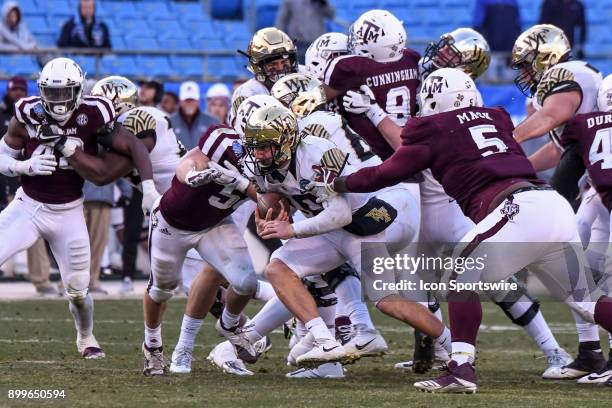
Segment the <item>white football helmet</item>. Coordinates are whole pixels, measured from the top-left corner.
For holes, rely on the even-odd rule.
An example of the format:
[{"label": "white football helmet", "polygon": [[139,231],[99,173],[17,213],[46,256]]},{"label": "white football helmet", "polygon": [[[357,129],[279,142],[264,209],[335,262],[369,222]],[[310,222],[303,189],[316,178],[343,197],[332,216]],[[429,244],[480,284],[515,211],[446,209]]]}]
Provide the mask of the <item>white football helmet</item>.
[{"label": "white football helmet", "polygon": [[598,110],[602,112],[612,112],[612,74],[610,74],[604,78],[599,88],[597,102]]},{"label": "white football helmet", "polygon": [[244,138],[244,130],[247,122],[250,116],[257,108],[271,106],[284,106],[277,99],[269,95],[254,95],[244,100],[239,106],[236,113],[235,121],[233,126],[240,136]]},{"label": "white football helmet", "polygon": [[44,110],[54,119],[61,123],[67,121],[78,106],[82,95],[85,76],[79,65],[71,59],[62,57],[51,60],[43,67],[37,82]]},{"label": "white football helmet", "polygon": [[391,13],[385,10],[372,10],[363,14],[353,23],[349,29],[348,42],[348,49],[351,54],[369,57],[378,62],[391,62],[400,59],[405,48],[407,36],[402,22]]},{"label": "white football helmet", "polygon": [[420,111],[420,116],[426,116],[472,106],[477,107],[483,107],[483,101],[481,95],[474,82],[469,75],[458,69],[454,68],[443,68],[434,71],[430,74],[422,85],[419,95]]},{"label": "white football helmet", "polygon": [[324,71],[330,61],[339,56],[348,54],[348,36],[342,33],[336,32],[331,32],[322,35],[315,40],[307,49],[305,55],[305,64],[308,72],[319,80],[323,80]]}]

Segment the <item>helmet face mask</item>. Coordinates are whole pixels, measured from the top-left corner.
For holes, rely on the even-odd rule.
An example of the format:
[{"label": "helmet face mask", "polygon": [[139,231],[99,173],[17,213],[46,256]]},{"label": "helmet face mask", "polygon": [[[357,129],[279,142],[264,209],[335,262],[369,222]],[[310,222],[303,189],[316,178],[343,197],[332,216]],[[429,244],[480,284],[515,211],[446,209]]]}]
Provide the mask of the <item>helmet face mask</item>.
[{"label": "helmet face mask", "polygon": [[[283,31],[270,27],[259,30],[255,33],[249,45],[247,52],[249,59],[248,68],[254,75],[256,80],[262,83],[269,88],[278,80],[289,73],[297,72],[298,66],[297,49],[289,37]],[[269,70],[267,65],[279,59],[285,59],[289,61],[289,64],[281,70]]]},{"label": "helmet face mask", "polygon": [[297,73],[289,75],[275,83],[271,90],[271,95],[277,99],[286,107],[287,107],[300,119],[310,114],[321,107],[325,106],[327,101],[322,83],[317,79],[311,76]]},{"label": "helmet face mask", "polygon": [[61,123],[67,121],[78,106],[83,91],[84,75],[81,69],[73,60],[66,58],[57,58],[48,62],[43,68],[37,82],[44,110],[54,119]]},{"label": "helmet face mask", "polygon": [[244,163],[252,173],[258,176],[264,176],[287,165],[291,160],[299,142],[297,120],[291,111],[284,107],[274,106],[266,106],[258,109],[252,113],[248,120],[245,128],[243,141],[246,153]]}]

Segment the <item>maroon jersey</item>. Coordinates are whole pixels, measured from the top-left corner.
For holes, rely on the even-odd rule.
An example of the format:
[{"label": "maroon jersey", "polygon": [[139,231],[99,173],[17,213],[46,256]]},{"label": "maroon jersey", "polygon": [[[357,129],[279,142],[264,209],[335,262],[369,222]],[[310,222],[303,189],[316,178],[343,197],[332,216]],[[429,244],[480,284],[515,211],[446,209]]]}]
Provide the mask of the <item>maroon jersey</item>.
[{"label": "maroon jersey", "polygon": [[[403,126],[410,117],[415,115],[417,110],[417,93],[420,83],[418,68],[419,54],[411,49],[405,49],[402,58],[395,62],[381,63],[366,57],[349,55],[336,58],[326,68],[324,80],[327,85],[343,94],[350,90],[358,90],[361,85],[368,85],[374,93],[376,100],[383,110],[385,110],[398,125]],[[375,126],[363,115],[356,115],[341,110],[342,115],[346,117],[351,128],[365,139],[375,153],[384,160],[393,154],[393,150]],[[338,104],[342,109],[342,103]]]},{"label": "maroon jersey", "polygon": [[600,196],[604,205],[610,210],[612,209],[612,113],[595,112],[593,113],[581,114],[577,115],[568,123],[567,123],[561,136],[561,143],[564,148],[571,144],[578,143],[578,151],[582,159],[590,177],[593,186]]},{"label": "maroon jersey", "polygon": [[[244,194],[213,182],[194,188],[182,183],[174,176],[171,187],[163,196],[160,202],[160,210],[165,220],[174,227],[182,230],[195,231],[200,231],[214,226],[233,213],[236,208],[248,197]],[[228,161],[238,168],[241,148],[239,141],[239,136],[236,131],[226,125],[220,124],[209,128],[199,141],[198,146],[208,158],[220,164]]]},{"label": "maroon jersey", "polygon": [[112,103],[104,97],[86,96],[82,98],[79,105],[65,124],[59,125],[45,113],[40,97],[34,96],[21,99],[16,103],[15,116],[18,121],[26,126],[29,136],[25,142],[24,155],[25,159],[42,154],[55,154],[59,167],[49,176],[21,176],[21,182],[24,192],[30,197],[41,202],[51,204],[63,204],[79,199],[82,195],[82,191],[84,180],[68,163],[66,159],[59,152],[55,152],[52,144],[47,144],[35,138],[40,127],[45,126],[58,127],[66,137],[80,140],[84,152],[93,155],[98,154],[96,132],[106,124],[114,120],[115,113]]},{"label": "maroon jersey", "polygon": [[347,190],[357,192],[376,191],[384,187],[396,184],[411,175],[426,168],[431,168],[434,178],[440,182],[447,194],[456,200],[465,214],[475,222],[479,222],[487,215],[491,201],[502,191],[516,182],[527,181],[537,184],[544,184],[537,177],[533,168],[520,146],[513,138],[513,124],[507,112],[500,108],[464,108],[435,115],[410,119],[402,133],[402,145],[392,156],[379,166],[365,168],[348,176],[345,181]]}]

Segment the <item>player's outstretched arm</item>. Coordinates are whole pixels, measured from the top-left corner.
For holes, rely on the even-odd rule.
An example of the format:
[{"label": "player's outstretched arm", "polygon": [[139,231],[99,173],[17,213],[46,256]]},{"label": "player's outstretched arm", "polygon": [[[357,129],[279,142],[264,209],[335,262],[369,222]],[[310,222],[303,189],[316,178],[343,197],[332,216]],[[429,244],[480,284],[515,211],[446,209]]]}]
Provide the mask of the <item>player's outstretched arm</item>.
[{"label": "player's outstretched arm", "polygon": [[211,181],[211,177],[207,177],[205,172],[208,168],[209,158],[197,147],[189,151],[180,161],[175,172],[177,179],[182,183],[194,187],[205,184]]},{"label": "player's outstretched arm", "polygon": [[152,166],[150,160],[149,151],[145,144],[121,125],[120,124],[116,124],[111,146],[116,151],[131,157],[138,172],[143,182],[147,180],[153,180],[153,175]]},{"label": "player's outstretched arm", "polygon": [[550,169],[554,167],[558,164],[561,154],[560,150],[556,147],[552,141],[550,141],[543,146],[534,153],[528,157],[536,172],[542,171]]},{"label": "player's outstretched arm", "polygon": [[541,110],[534,113],[517,126],[514,132],[514,136],[517,142],[521,143],[527,140],[547,134],[550,131],[570,120],[576,113],[580,105],[582,98],[580,92],[576,91],[560,93],[551,95],[545,99]]},{"label": "player's outstretched arm", "polygon": [[93,156],[84,152],[80,149],[75,149],[73,154],[67,158],[69,163],[80,176],[89,181],[99,186],[108,184],[127,174],[133,167],[133,163],[131,159],[111,151],[102,153],[97,156]]},{"label": "player's outstretched arm", "polygon": [[337,192],[374,192],[386,187],[395,185],[407,179],[420,171],[428,168],[431,157],[430,149],[424,145],[403,145],[389,158],[378,166],[366,167],[348,176],[337,177],[334,179],[332,189]]},{"label": "player's outstretched arm", "polygon": [[25,145],[25,140],[28,136],[25,126],[19,122],[14,117],[10,120],[7,132],[0,142],[0,173],[9,177],[14,177],[22,175],[34,176],[39,175],[51,175],[56,168],[57,164],[54,154],[43,154],[34,156],[27,160],[18,160],[21,151]]}]

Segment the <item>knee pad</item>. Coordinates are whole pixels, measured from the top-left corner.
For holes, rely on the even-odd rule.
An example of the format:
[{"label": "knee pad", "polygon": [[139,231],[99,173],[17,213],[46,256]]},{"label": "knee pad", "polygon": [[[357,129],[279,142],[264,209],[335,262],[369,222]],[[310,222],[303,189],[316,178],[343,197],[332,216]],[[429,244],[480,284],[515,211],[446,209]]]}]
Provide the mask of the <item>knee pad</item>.
[{"label": "knee pad", "polygon": [[251,273],[244,273],[236,279],[231,279],[230,284],[236,294],[244,296],[249,295],[254,295],[257,290],[257,279],[254,271]]},{"label": "knee pad", "polygon": [[[520,299],[508,302],[495,302],[515,325],[523,327],[529,324],[534,318],[538,313],[540,308],[540,304],[538,300],[531,299],[526,296],[522,296]],[[528,309],[519,317],[515,317],[510,313],[510,309],[515,303],[522,302],[526,302],[531,301],[532,302]]]},{"label": "knee pad", "polygon": [[65,291],[67,297],[70,302],[79,305],[83,304],[88,294],[88,289],[86,288],[81,290],[77,290],[70,287],[67,287]]},{"label": "knee pad", "polygon": [[322,275],[323,280],[328,284],[332,291],[335,291],[339,284],[343,282],[348,276],[353,276],[359,279],[359,275],[356,270],[349,265],[345,263],[339,267]]},{"label": "knee pad", "polygon": [[161,304],[166,302],[172,297],[174,293],[174,289],[163,289],[154,285],[149,287],[147,291],[152,300],[156,303]]},{"label": "knee pad", "polygon": [[311,281],[304,279],[302,281],[314,299],[317,307],[329,307],[337,304],[337,298],[335,294],[332,290],[329,285],[322,286],[321,285]]},{"label": "knee pad", "polygon": [[89,275],[90,261],[91,258],[90,253],[89,241],[74,241],[69,243],[68,242],[70,267],[72,271],[77,272],[87,272]]},{"label": "knee pad", "polygon": [[180,273],[180,268],[177,268],[177,265],[175,261],[161,259],[159,258],[153,258],[151,267],[152,271],[153,285],[162,290],[173,290],[178,286]]}]

